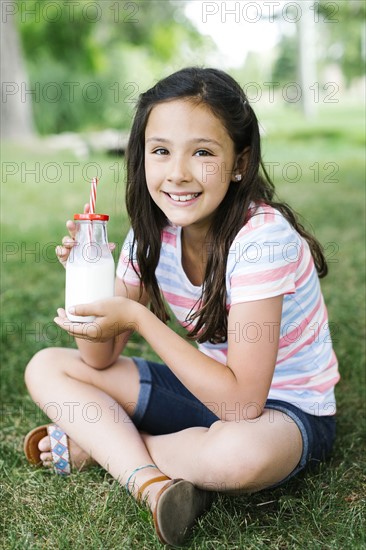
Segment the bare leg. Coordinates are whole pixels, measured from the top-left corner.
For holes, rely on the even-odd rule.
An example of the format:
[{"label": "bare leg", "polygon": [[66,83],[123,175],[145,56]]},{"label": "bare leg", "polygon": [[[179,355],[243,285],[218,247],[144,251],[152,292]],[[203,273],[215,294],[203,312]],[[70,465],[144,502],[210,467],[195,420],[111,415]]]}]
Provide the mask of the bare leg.
[{"label": "bare leg", "polygon": [[302,439],[298,427],[288,416],[279,411],[265,410],[261,417],[251,421],[231,422],[216,422],[209,428],[191,428],[172,434],[157,436],[143,434],[143,438],[149,452],[156,464],[171,477],[182,477],[203,488],[226,492],[253,492],[267,487],[285,478],[298,464],[302,451]]},{"label": "bare leg", "polygon": [[[199,487],[222,491],[251,491],[258,490],[283,479],[298,463],[302,450],[302,441],[300,433],[294,422],[281,412],[266,410],[260,418],[251,421],[233,422],[216,422],[209,429],[197,427],[172,434],[160,436],[140,434],[130,419],[137,400],[139,388],[139,377],[135,363],[130,358],[121,358],[110,368],[100,371],[87,366],[81,360],[77,351],[57,348],[44,350],[34,357],[27,368],[26,381],[32,397],[53,421],[60,425],[75,443],[123,484],[135,468],[147,464],[155,463],[160,470],[145,469],[137,473],[135,479],[136,487],[162,472],[171,478],[184,478]],[[155,495],[162,485],[158,483],[150,486],[149,500],[152,508]]]},{"label": "bare leg", "polygon": [[301,456],[302,444],[300,432],[292,420],[277,411],[265,411],[261,417],[249,422],[216,422],[209,428],[192,428],[168,435],[155,436],[139,433],[130,418],[137,402],[139,387],[139,377],[135,363],[131,359],[121,358],[112,366],[104,370],[96,370],[83,363],[78,352],[73,350],[57,348],[43,350],[32,359],[26,370],[26,383],[33,398],[46,414],[66,432],[75,444],[110,473],[120,484],[125,484],[135,469],[148,464],[156,464],[156,469],[147,468],[137,472],[129,488],[135,497],[142,484],[164,473],[171,478],[185,478],[179,482],[161,481],[150,485],[144,494],[154,514],[154,522],[158,536],[165,543],[176,545],[184,540],[187,533],[197,518],[208,506],[207,492],[200,491],[195,487],[227,492],[256,491],[283,479],[297,464]]},{"label": "bare leg", "polygon": [[[76,350],[57,348],[48,348],[36,354],[27,367],[26,381],[30,394],[34,400],[53,422],[57,423],[69,436],[74,442],[123,485],[136,467],[154,463],[138,431],[130,419],[137,401],[139,386],[139,375],[135,364],[130,358],[121,358],[110,368],[103,370],[96,370],[84,364]],[[148,468],[138,472],[129,488],[135,495],[139,485],[151,478],[162,474],[160,470]],[[152,508],[154,504],[154,496],[165,483],[161,482],[152,485],[149,491],[149,501]]]}]

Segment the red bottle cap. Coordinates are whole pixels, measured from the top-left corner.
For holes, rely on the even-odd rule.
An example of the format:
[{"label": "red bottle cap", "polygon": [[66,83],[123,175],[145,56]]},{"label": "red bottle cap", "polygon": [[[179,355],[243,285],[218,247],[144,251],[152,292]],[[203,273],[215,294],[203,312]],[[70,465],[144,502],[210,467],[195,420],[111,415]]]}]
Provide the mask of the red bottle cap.
[{"label": "red bottle cap", "polygon": [[101,214],[97,214],[83,213],[81,214],[74,214],[74,220],[101,221],[108,221],[109,219],[109,215]]}]

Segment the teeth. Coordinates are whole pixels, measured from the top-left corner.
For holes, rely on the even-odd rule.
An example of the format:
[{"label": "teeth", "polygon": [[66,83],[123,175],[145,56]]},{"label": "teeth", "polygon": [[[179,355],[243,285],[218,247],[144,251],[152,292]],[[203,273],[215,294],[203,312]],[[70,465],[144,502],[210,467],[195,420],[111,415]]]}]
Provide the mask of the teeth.
[{"label": "teeth", "polygon": [[181,202],[185,202],[191,200],[199,195],[199,193],[197,193],[195,194],[179,195],[169,194],[170,198],[174,200],[175,201]]}]

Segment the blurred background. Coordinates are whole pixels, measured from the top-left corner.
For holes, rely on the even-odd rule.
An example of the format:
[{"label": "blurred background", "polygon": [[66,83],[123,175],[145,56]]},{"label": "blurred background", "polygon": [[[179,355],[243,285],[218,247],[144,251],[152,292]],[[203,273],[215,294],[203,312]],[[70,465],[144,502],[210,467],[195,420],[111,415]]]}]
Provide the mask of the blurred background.
[{"label": "blurred background", "polygon": [[[52,241],[60,238],[64,222],[88,200],[90,180],[95,176],[99,177],[97,210],[111,213],[110,231],[119,242],[128,222],[124,207],[124,153],[136,102],[140,94],[161,78],[185,66],[197,65],[223,68],[235,77],[245,90],[261,124],[264,162],[281,195],[304,212],[315,230],[320,217],[319,234],[331,243],[340,236],[332,234],[331,220],[320,198],[348,200],[359,206],[363,199],[354,201],[356,192],[363,196],[364,156],[366,25],[366,3],[358,0],[332,1],[270,2],[173,0],[128,1],[120,0],[1,0],[1,118],[3,239],[14,239],[14,214],[21,234]],[[6,259],[8,264],[20,257],[21,246],[17,240]],[[352,222],[359,218],[349,213]]]},{"label": "blurred background", "polygon": [[[204,546],[243,548],[307,548],[311,539],[318,548],[364,548],[361,511],[364,506],[365,438],[362,420],[365,410],[365,87],[365,2],[360,0],[336,1],[243,1],[1,0],[1,234],[2,238],[1,279],[1,351],[3,408],[0,469],[4,469],[4,514],[7,518],[3,548],[127,548],[136,539],[136,548],[153,548],[149,529],[141,530],[140,517],[122,520],[117,504],[112,520],[110,507],[94,497],[101,477],[81,476],[64,490],[40,472],[31,476],[22,453],[22,438],[29,429],[47,420],[28,396],[23,377],[26,364],[40,348],[55,346],[75,346],[73,340],[52,322],[57,308],[64,305],[64,271],[53,251],[65,233],[65,222],[89,200],[90,179],[98,176],[97,212],[110,214],[109,238],[116,243],[116,262],[129,225],[124,204],[125,171],[124,152],[138,95],[166,75],[187,65],[213,66],[227,70],[243,87],[261,123],[264,162],[280,196],[305,217],[305,223],[323,245],[330,273],[322,282],[335,350],[339,360],[342,379],[336,390],[339,416],[338,435],[331,468],[321,473],[321,484],[315,474],[276,491],[274,495],[257,495],[257,507],[237,508],[227,499],[217,515],[207,520]],[[125,353],[157,359],[145,341],[133,335]],[[250,521],[240,519],[233,530],[231,521],[243,513],[253,514]],[[221,520],[225,508],[229,519]]]},{"label": "blurred background", "polygon": [[306,116],[314,116],[318,106],[362,102],[366,53],[365,32],[366,3],[356,0],[333,2],[324,1],[278,2],[212,1],[138,1],[106,0],[95,2],[88,0],[2,0],[2,98],[1,107],[3,139],[108,129],[129,129],[133,106],[139,94],[162,77],[186,65],[212,65],[228,70],[247,90],[249,98],[261,109],[265,106],[275,107],[292,105],[293,110],[302,110]]}]

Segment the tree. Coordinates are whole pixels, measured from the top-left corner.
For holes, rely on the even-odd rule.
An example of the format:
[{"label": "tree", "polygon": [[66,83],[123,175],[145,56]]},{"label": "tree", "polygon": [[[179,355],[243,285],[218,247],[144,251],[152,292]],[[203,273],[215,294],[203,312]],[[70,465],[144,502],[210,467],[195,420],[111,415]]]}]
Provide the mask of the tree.
[{"label": "tree", "polygon": [[274,65],[272,78],[274,82],[278,82],[282,84],[296,80],[297,76],[297,36],[289,36],[287,35],[282,38],[279,48],[279,53],[276,61]]},{"label": "tree", "polygon": [[41,134],[106,127],[128,127],[131,121],[132,109],[141,90],[171,67],[176,68],[184,59],[184,47],[190,47],[192,59],[204,41],[184,14],[184,2],[104,0],[100,3],[87,0],[55,0],[48,2],[37,0],[17,1],[18,11],[18,25],[22,39],[32,88],[35,92],[33,96],[33,105],[37,127]]},{"label": "tree", "polygon": [[322,0],[316,3],[319,19],[325,21],[323,26],[325,35],[326,47],[324,54],[325,61],[331,61],[339,64],[348,84],[352,79],[365,75],[365,30],[366,2],[359,0],[353,0],[333,2],[329,2]]},{"label": "tree", "polygon": [[25,95],[25,91],[27,87],[28,80],[18,33],[12,16],[5,14],[2,10],[1,24],[1,124],[1,139],[25,139],[31,137],[34,133],[31,102],[30,97]]},{"label": "tree", "polygon": [[302,88],[301,105],[305,116],[311,116],[315,114],[316,104],[312,93],[313,87],[318,81],[317,68],[330,63],[335,63],[339,65],[348,85],[354,77],[364,76],[365,70],[365,53],[363,49],[365,45],[362,40],[365,26],[366,3],[352,0],[348,2],[328,2],[323,0],[319,2],[304,2],[302,15],[297,24],[297,36],[283,36],[279,49],[279,54],[273,70],[273,80],[283,84],[285,80],[294,82],[298,78]]}]

